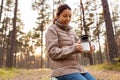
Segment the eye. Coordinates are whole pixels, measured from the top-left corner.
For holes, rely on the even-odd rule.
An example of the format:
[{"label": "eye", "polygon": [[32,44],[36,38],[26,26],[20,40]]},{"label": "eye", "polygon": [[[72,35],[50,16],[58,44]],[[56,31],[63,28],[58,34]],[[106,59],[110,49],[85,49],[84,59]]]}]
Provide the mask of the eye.
[{"label": "eye", "polygon": [[70,16],[68,15],[63,15],[64,18],[69,18],[67,17],[71,18],[71,14]]},{"label": "eye", "polygon": [[68,15],[63,15],[64,18],[68,17],[66,16]]}]

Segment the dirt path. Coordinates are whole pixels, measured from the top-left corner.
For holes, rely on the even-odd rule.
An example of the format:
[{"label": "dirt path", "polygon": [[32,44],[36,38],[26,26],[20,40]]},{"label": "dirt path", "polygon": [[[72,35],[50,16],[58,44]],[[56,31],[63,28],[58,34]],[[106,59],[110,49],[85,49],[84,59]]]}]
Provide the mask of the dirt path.
[{"label": "dirt path", "polygon": [[[49,69],[28,69],[30,70],[25,69],[21,69],[20,71],[15,74],[18,75],[12,78],[6,79],[0,79],[1,80],[49,80],[51,72],[51,70]],[[89,68],[87,68],[88,71],[92,73],[96,78],[97,76],[97,80],[120,80],[120,72],[115,71],[101,70],[96,70]]]}]

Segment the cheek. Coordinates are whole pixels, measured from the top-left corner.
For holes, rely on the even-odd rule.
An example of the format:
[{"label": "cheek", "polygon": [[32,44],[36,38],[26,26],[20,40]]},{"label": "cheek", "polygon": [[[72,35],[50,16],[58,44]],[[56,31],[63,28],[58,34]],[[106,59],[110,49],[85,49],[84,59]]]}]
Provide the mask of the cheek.
[{"label": "cheek", "polygon": [[61,23],[64,22],[64,18],[59,18],[59,20]]}]

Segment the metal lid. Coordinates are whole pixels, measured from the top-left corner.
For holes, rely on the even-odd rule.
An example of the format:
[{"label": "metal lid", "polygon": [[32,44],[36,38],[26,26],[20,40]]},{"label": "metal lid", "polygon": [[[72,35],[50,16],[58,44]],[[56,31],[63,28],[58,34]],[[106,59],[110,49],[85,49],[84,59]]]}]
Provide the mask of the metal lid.
[{"label": "metal lid", "polygon": [[79,38],[81,38],[81,41],[88,41],[89,40],[89,36],[87,35],[83,35]]}]

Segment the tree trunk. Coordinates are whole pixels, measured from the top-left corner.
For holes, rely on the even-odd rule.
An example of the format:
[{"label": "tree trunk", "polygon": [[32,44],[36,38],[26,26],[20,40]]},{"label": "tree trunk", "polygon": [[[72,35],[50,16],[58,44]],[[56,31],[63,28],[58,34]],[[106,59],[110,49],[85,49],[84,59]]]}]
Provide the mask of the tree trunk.
[{"label": "tree trunk", "polygon": [[[1,44],[0,51],[0,67],[3,67],[3,61],[4,57],[3,59],[4,55],[4,50],[3,46],[4,48],[3,43],[3,39],[1,39],[1,43],[0,46]],[[1,25],[1,20],[3,7],[3,0],[1,0],[1,1],[0,14],[0,23]],[[3,22],[3,27],[4,27],[4,23]],[[2,30],[2,34],[3,36],[3,32]],[[4,29],[4,28],[3,28],[3,29]]]},{"label": "tree trunk", "polygon": [[112,23],[112,21],[110,17],[109,7],[108,2],[107,0],[101,0],[102,2],[102,3],[104,14],[105,21],[106,29],[107,38],[108,46],[109,50],[108,48],[109,52],[109,58],[111,63],[115,62],[112,60],[117,57],[118,57],[118,52],[119,54],[118,49],[118,48],[115,40],[113,28]]},{"label": "tree trunk", "polygon": [[[87,35],[88,35],[88,34],[89,31],[88,26],[86,26],[85,18],[84,9],[83,5],[82,0],[80,0],[80,3],[82,11],[83,22],[84,34]],[[88,56],[91,66],[93,63],[92,55],[88,54],[86,55]]]},{"label": "tree trunk", "polygon": [[81,10],[82,8],[82,14],[83,22],[84,34],[88,34],[87,31],[87,29],[85,19],[84,9],[83,5],[82,0],[80,0]]},{"label": "tree trunk", "polygon": [[99,62],[101,65],[102,61],[102,54],[100,42],[100,34],[99,33],[100,31],[98,29],[98,39],[99,51]]},{"label": "tree trunk", "polygon": [[1,22],[2,13],[3,7],[3,0],[1,0],[1,4],[0,13],[0,24]]},{"label": "tree trunk", "polygon": [[15,6],[14,13],[13,24],[13,28],[11,36],[10,45],[10,50],[8,54],[7,54],[6,67],[13,67],[13,54],[15,53],[15,49],[16,35],[16,26],[17,12],[18,0],[15,0]]}]

